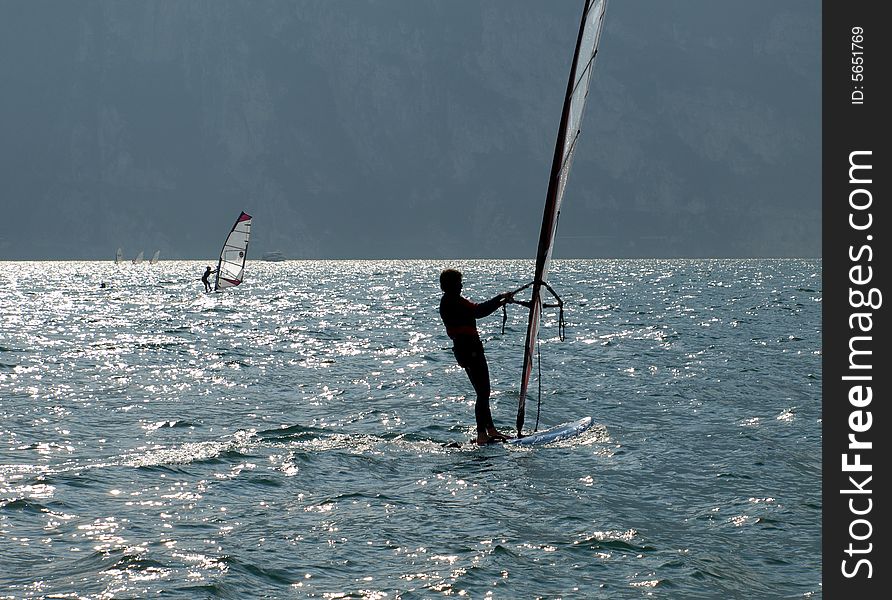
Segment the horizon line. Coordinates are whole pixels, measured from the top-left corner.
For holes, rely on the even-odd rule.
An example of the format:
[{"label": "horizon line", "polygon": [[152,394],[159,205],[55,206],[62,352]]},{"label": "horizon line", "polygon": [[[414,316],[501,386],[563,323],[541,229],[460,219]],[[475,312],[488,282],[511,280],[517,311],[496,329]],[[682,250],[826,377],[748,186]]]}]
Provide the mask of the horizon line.
[{"label": "horizon line", "polygon": [[[279,260],[269,260],[258,257],[254,258],[248,256],[245,261],[252,262],[345,261],[444,261],[535,261],[536,257],[471,257],[463,258],[459,257],[443,258],[408,257],[393,257],[313,258],[308,257],[298,258],[287,258]],[[572,260],[822,260],[822,256],[804,256],[625,256],[603,257],[570,257],[552,258],[552,262]],[[5,258],[0,258],[1,262],[116,262],[114,258]],[[217,259],[203,258],[160,258],[155,264],[163,262],[204,262]],[[132,259],[125,259],[119,264],[132,264]],[[150,260],[144,259],[141,264],[147,264],[151,266]]]}]

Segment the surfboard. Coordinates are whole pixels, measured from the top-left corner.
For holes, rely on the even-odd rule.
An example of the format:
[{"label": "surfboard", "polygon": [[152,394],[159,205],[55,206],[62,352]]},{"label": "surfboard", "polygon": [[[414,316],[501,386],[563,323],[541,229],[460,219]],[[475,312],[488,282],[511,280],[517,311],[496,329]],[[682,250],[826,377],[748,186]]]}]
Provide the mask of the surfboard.
[{"label": "surfboard", "polygon": [[590,417],[585,417],[575,421],[563,423],[542,431],[521,437],[509,439],[506,443],[511,445],[526,446],[530,446],[541,445],[561,441],[579,435],[592,427],[595,421]]}]

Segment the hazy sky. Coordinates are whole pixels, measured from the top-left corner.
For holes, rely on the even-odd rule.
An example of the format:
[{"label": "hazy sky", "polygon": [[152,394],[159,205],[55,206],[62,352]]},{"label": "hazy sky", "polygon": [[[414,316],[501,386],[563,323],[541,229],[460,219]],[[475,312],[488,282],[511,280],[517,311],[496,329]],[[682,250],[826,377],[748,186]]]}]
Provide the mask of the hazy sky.
[{"label": "hazy sky", "polygon": [[[559,118],[582,0],[499,0],[0,0],[0,201],[7,216],[0,224],[0,259],[111,259],[120,245],[128,258],[160,249],[163,258],[212,259],[241,209],[255,216],[250,256],[277,250],[292,258],[533,258]],[[819,256],[821,224],[821,3],[816,0],[612,0],[558,233],[554,257]]]}]

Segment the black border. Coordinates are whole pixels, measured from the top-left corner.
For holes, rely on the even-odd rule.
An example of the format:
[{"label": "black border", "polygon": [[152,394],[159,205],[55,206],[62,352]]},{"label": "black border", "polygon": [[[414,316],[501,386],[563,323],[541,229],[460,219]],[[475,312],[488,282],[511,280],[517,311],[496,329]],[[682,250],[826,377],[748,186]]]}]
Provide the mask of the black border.
[{"label": "black border", "polygon": [[[865,0],[822,2],[822,268],[823,272],[822,411],[823,472],[822,581],[825,598],[888,598],[887,568],[892,567],[888,548],[892,541],[888,526],[889,503],[888,456],[890,385],[892,369],[888,348],[892,343],[888,322],[892,292],[888,285],[891,265],[885,248],[890,230],[887,205],[892,199],[888,194],[889,163],[887,150],[892,110],[885,81],[890,75],[890,43],[892,24],[881,15],[885,3]],[[870,538],[856,544],[872,543],[870,553],[859,555],[872,563],[872,577],[868,577],[864,565],[849,579],[842,574],[842,560],[856,564],[845,552],[850,542],[849,525],[856,517],[849,511],[848,500],[854,496],[840,492],[851,487],[850,474],[863,481],[859,474],[842,472],[842,455],[847,452],[850,413],[857,409],[849,403],[848,393],[853,383],[841,378],[852,373],[849,367],[849,343],[852,336],[865,333],[850,329],[849,315],[866,310],[853,308],[849,302],[850,268],[859,264],[872,267],[872,280],[860,289],[878,288],[883,294],[882,305],[872,312],[873,322],[870,345],[871,379],[873,402],[862,410],[871,410],[872,427],[858,438],[874,442],[871,450],[861,451],[861,461],[872,465],[870,485],[872,509],[864,518],[870,521],[870,529],[862,522],[855,533],[871,532]],[[870,185],[872,225],[869,231],[858,231],[849,226],[849,194],[860,186],[849,183],[849,154],[856,151],[869,151],[873,177]],[[863,55],[852,54],[852,32],[854,27],[863,27]],[[863,81],[853,81],[853,58],[863,56]],[[872,261],[865,252],[857,262],[850,259],[850,247],[856,251],[866,244],[872,246]],[[852,97],[855,90],[864,92],[863,104],[854,104]],[[858,495],[858,506],[865,507],[867,495]]]}]

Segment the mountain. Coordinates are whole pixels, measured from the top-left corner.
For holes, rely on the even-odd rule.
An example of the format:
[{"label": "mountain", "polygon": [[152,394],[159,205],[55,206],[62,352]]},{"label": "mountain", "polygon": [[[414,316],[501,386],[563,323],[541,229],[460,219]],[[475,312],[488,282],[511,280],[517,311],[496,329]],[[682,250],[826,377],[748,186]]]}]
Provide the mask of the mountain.
[{"label": "mountain", "polygon": [[[532,257],[581,2],[525,0],[351,0],[29,1],[0,0],[0,170],[0,198],[11,217],[0,226],[0,258],[112,258],[114,248],[160,248],[165,258],[211,258],[240,209],[254,215],[252,253],[277,250],[293,258]],[[733,3],[641,1],[611,2],[580,144],[570,181],[555,256],[820,256],[820,6],[806,1]]]}]

